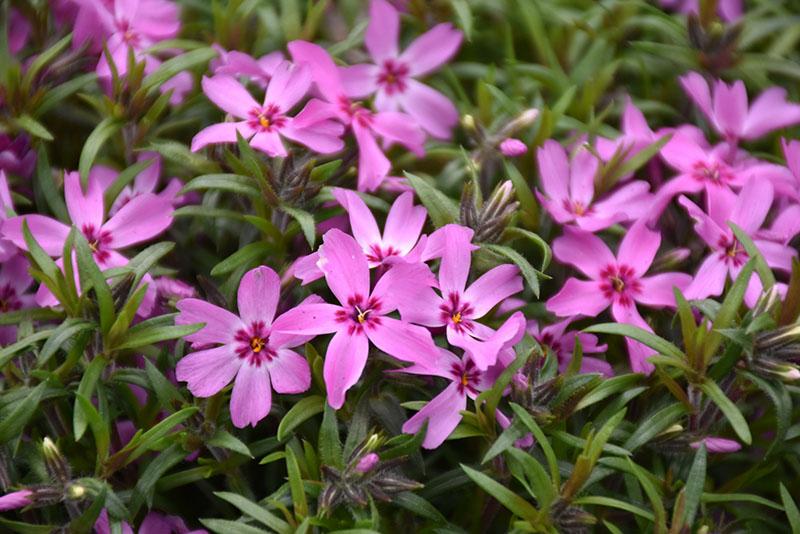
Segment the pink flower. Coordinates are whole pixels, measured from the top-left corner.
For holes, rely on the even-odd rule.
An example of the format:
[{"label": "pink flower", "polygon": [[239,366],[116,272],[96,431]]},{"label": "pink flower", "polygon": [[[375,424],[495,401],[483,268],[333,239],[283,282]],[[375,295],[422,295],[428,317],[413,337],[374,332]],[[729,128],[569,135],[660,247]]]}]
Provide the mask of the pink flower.
[{"label": "pink flower", "polygon": [[690,446],[695,449],[699,449],[701,444],[705,444],[707,451],[714,453],[731,453],[741,450],[741,444],[733,440],[716,437],[707,437],[700,440],[690,443]]},{"label": "pink flower", "polygon": [[372,470],[378,463],[380,459],[376,453],[369,453],[360,459],[356,467],[356,471],[362,473],[366,473]]},{"label": "pink flower", "polygon": [[[721,19],[728,22],[732,22],[742,17],[743,11],[743,4],[742,0],[719,0],[717,8],[718,13]],[[687,14],[691,13],[695,14],[699,14],[699,0],[659,0],[662,6]]]},{"label": "pink flower", "polygon": [[500,302],[523,289],[522,279],[516,266],[508,264],[498,266],[485,273],[466,288],[471,262],[471,252],[475,247],[471,245],[472,229],[452,224],[441,228],[438,235],[428,240],[431,256],[438,256],[432,249],[441,246],[441,258],[438,286],[441,296],[429,287],[421,287],[415,297],[403,299],[399,305],[401,315],[406,321],[431,327],[445,327],[448,343],[466,350],[479,369],[484,370],[495,363],[498,352],[497,344],[487,342],[494,332],[476,321],[486,315]]},{"label": "pink flower", "polygon": [[527,146],[521,140],[514,138],[507,138],[500,143],[499,148],[502,154],[507,157],[518,157],[527,153]]},{"label": "pink flower", "polygon": [[[427,420],[428,426],[422,446],[427,449],[434,449],[440,446],[454,430],[462,418],[461,411],[465,410],[468,397],[474,399],[484,390],[490,389],[505,366],[500,363],[494,368],[482,371],[467,353],[461,359],[447,349],[439,348],[437,356],[423,364],[416,364],[397,371],[405,373],[441,377],[449,381],[448,386],[431,400],[418,412],[404,423],[401,431],[412,434],[417,433]],[[497,335],[505,340],[501,345],[500,350],[509,352],[513,361],[513,352],[508,348],[519,341],[524,333],[524,318],[521,313],[516,313],[501,329],[507,331]],[[498,411],[499,419],[503,416]]]},{"label": "pink flower", "polygon": [[[29,261],[21,254],[16,254],[0,263],[0,313],[10,312],[33,307],[35,303],[34,295],[28,293],[29,288],[34,283],[29,273]],[[5,346],[17,341],[17,327],[13,325],[0,326],[0,346]]]},{"label": "pink flower", "polygon": [[[0,169],[12,174],[25,178],[29,178],[34,169],[36,161],[36,154],[31,148],[28,137],[24,135],[19,135],[13,138],[4,134],[0,134]],[[0,105],[2,102],[2,98],[0,98]]]},{"label": "pink flower", "polygon": [[[9,218],[9,214],[14,214],[14,209],[13,202],[8,184],[7,177],[4,171],[0,169],[0,227],[2,222]],[[0,262],[4,262],[16,254],[18,249],[11,241],[0,236]]]},{"label": "pink flower", "polygon": [[366,31],[365,43],[374,64],[363,64],[342,68],[344,87],[347,96],[354,98],[364,98],[376,92],[375,107],[381,111],[394,111],[401,110],[411,115],[418,124],[433,137],[444,139],[451,137],[453,128],[458,120],[458,111],[448,97],[414,79],[436,70],[455,55],[462,41],[462,34],[448,23],[439,24],[415,40],[401,54],[398,48],[400,25],[400,16],[396,9],[384,0],[372,0],[370,4],[370,21]]},{"label": "pink flower", "polygon": [[595,192],[594,179],[598,169],[598,160],[587,150],[583,148],[578,149],[571,163],[568,161],[565,149],[556,141],[549,140],[536,151],[543,193],[536,191],[537,196],[553,219],[560,224],[573,223],[585,230],[594,232],[608,227],[619,222],[637,219],[647,212],[652,202],[652,195],[648,192],[649,186],[645,181],[634,181],[621,187],[602,200],[595,201]]},{"label": "pink flower", "polygon": [[0,496],[0,511],[7,511],[22,508],[31,504],[30,496],[34,493],[29,490],[19,490]]},{"label": "pink flower", "polygon": [[307,114],[305,109],[294,119],[287,114],[306,94],[311,84],[310,70],[302,65],[294,65],[286,61],[278,66],[266,89],[263,105],[259,105],[242,85],[232,77],[225,75],[217,75],[211,78],[204,77],[202,83],[205,95],[224,111],[241,120],[237,122],[225,122],[212,125],[199,132],[192,140],[191,149],[196,151],[211,143],[235,143],[237,130],[254,147],[273,157],[282,157],[288,155],[281,138],[285,137],[306,146],[315,152],[332,153],[342,149],[343,143],[339,137],[343,130],[341,124],[326,120],[312,121],[301,126],[298,122]]},{"label": "pink flower", "polygon": [[[629,229],[621,243],[616,257],[599,237],[579,229],[564,227],[564,235],[554,241],[553,250],[555,256],[560,262],[571,265],[581,271],[589,280],[569,278],[559,292],[548,300],[546,306],[548,310],[562,317],[571,317],[577,315],[593,317],[610,306],[612,315],[617,322],[631,324],[652,332],[637,310],[636,303],[655,308],[674,306],[673,286],[683,290],[692,282],[689,275],[673,272],[645,276],[652,263],[661,242],[660,234],[647,228],[642,218]],[[653,367],[646,359],[653,352],[634,340],[626,339],[629,350],[631,367],[634,372],[652,373]]]},{"label": "pink flower", "polygon": [[731,86],[718,79],[712,90],[701,74],[692,71],[680,78],[681,84],[688,95],[706,116],[714,128],[728,141],[734,143],[739,139],[751,140],[760,138],[771,131],[800,123],[800,105],[786,102],[786,90],[777,86],[765,90],[750,106],[743,81],[737,80]]},{"label": "pink flower", "polygon": [[[710,198],[709,211],[705,212],[687,198],[681,197],[679,202],[695,222],[695,231],[712,251],[702,263],[691,285],[686,289],[685,296],[689,298],[698,299],[722,294],[726,278],[735,279],[749,256],[726,223],[730,221],[738,225],[750,236],[754,236],[761,227],[770,209],[773,199],[773,188],[769,181],[752,178],[747,183],[738,196],[728,193],[719,194]],[[784,244],[755,237],[753,241],[770,267],[790,271],[792,258],[798,253]],[[754,275],[750,280],[744,300],[752,307],[762,290],[760,279]]]},{"label": "pink flower", "polygon": [[284,59],[283,53],[279,51],[272,52],[257,59],[245,53],[238,51],[227,51],[218,45],[212,46],[218,51],[219,57],[213,60],[210,65],[210,70],[214,75],[223,74],[235,77],[243,77],[252,81],[262,88],[266,88],[270,80]]},{"label": "pink flower", "polygon": [[416,293],[418,287],[430,282],[427,267],[420,263],[412,264],[398,263],[379,279],[371,292],[368,261],[358,243],[350,236],[336,229],[331,229],[323,237],[323,244],[320,248],[318,266],[323,272],[328,285],[340,304],[325,303],[301,305],[286,313],[287,322],[296,325],[292,332],[300,334],[314,335],[334,333],[327,350],[323,372],[330,406],[338,410],[345,402],[345,393],[359,380],[366,363],[370,342],[384,352],[400,360],[409,361],[434,357],[437,349],[427,329],[387,316],[395,310],[401,297]]},{"label": "pink flower", "polygon": [[[143,194],[132,200],[106,221],[104,214],[104,192],[98,170],[93,169],[90,173],[86,193],[82,189],[79,173],[67,172],[64,178],[64,189],[66,205],[72,224],[83,234],[93,252],[93,258],[101,269],[124,266],[129,262],[118,250],[149,240],[167,229],[172,222],[173,208],[169,200],[150,194]],[[62,265],[61,257],[70,226],[51,218],[36,213],[11,218],[3,222],[2,235],[23,250],[28,250],[22,231],[23,220],[27,223],[32,235],[47,254],[58,259],[57,264]],[[43,283],[37,293],[37,303],[41,306],[55,306],[58,302]],[[147,315],[153,304],[154,292],[149,290],[149,296],[142,304],[138,313]],[[75,269],[76,283],[78,274]]]},{"label": "pink flower", "polygon": [[[374,217],[367,206],[358,194],[350,190],[339,188],[332,188],[332,194],[348,213],[353,236],[361,247],[368,260],[370,268],[386,265],[412,255],[417,262],[425,242],[419,238],[428,213],[423,206],[413,206],[413,193],[407,192],[400,195],[395,201],[387,217],[383,235],[380,232]],[[322,277],[323,273],[317,266],[319,254],[313,253],[298,260],[295,264],[295,276],[303,281],[304,285]]]},{"label": "pink flower", "polygon": [[596,138],[596,150],[603,160],[609,161],[619,149],[626,153],[625,160],[629,159],[649,145],[657,141],[660,136],[652,131],[642,113],[633,103],[628,96],[621,120],[621,126],[622,134],[615,139],[611,139],[600,137]]},{"label": "pink flower", "polygon": [[376,137],[382,137],[387,144],[398,142],[421,157],[424,153],[423,145],[425,138],[425,134],[412,117],[404,113],[389,111],[372,112],[359,103],[351,100],[345,88],[346,83],[329,54],[320,46],[304,41],[294,41],[287,45],[294,61],[309,65],[316,86],[322,100],[312,100],[307,107],[303,118],[297,117],[298,125],[307,126],[324,119],[335,118],[351,128],[359,148],[358,179],[358,191],[373,191],[377,189],[389,172],[391,164],[379,146]]},{"label": "pink flower", "polygon": [[280,295],[280,279],[272,269],[262,266],[249,271],[242,279],[238,289],[238,316],[222,308],[198,299],[183,299],[176,305],[180,312],[175,320],[176,324],[206,323],[204,328],[186,338],[196,347],[214,344],[214,348],[197,351],[184,356],[176,365],[177,380],[187,382],[189,389],[195,397],[208,397],[217,393],[235,378],[230,406],[232,423],[237,427],[254,426],[269,413],[271,406],[271,390],[287,394],[305,392],[310,386],[310,370],[306,360],[290,349],[306,342],[310,338],[290,332],[288,327],[296,326],[284,314],[274,319]]},{"label": "pink flower", "polygon": [[[150,511],[145,517],[138,530],[138,534],[207,534],[207,531],[203,529],[189,530],[183,519],[177,516],[166,515],[156,511]],[[94,527],[95,534],[112,534],[111,525],[107,509],[104,508],[101,512],[96,521]],[[120,526],[122,534],[133,534],[134,532],[130,524],[124,521],[120,521]]]},{"label": "pink flower", "polygon": [[532,320],[527,323],[527,330],[539,343],[545,352],[550,349],[557,357],[560,371],[565,372],[571,362],[575,345],[576,339],[580,341],[583,355],[580,373],[599,373],[607,377],[614,376],[612,366],[600,358],[587,357],[586,354],[601,353],[607,350],[607,345],[599,345],[597,337],[591,334],[565,330],[575,318],[568,318],[540,329],[538,322]]},{"label": "pink flower", "polygon": [[13,55],[18,54],[26,45],[30,36],[31,30],[31,24],[27,18],[16,9],[12,8],[9,10],[8,31],[8,50]]}]

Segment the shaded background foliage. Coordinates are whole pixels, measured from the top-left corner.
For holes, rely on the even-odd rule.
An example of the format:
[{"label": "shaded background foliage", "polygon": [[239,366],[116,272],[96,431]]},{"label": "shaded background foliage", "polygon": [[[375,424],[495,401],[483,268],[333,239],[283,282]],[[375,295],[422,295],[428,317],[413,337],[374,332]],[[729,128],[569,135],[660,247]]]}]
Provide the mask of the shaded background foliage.
[{"label": "shaded background foliage", "polygon": [[[515,415],[508,431],[496,426],[491,408],[473,404],[453,438],[435,451],[420,450],[421,437],[400,434],[407,407],[430,396],[430,381],[382,372],[393,365],[380,354],[370,360],[362,384],[340,412],[325,407],[319,342],[304,349],[315,373],[311,391],[298,396],[276,396],[271,415],[254,429],[232,429],[222,396],[196,400],[169,380],[177,360],[187,352],[182,336],[192,329],[173,325],[171,314],[132,327],[124,309],[135,293],[130,273],[120,272],[106,288],[98,271],[94,291],[75,297],[75,313],[34,310],[3,314],[0,324],[18,324],[18,343],[0,349],[3,373],[0,409],[1,485],[38,487],[41,506],[0,517],[0,527],[16,532],[87,531],[104,507],[112,518],[138,523],[148,507],[178,515],[216,532],[319,530],[532,531],[800,531],[800,515],[792,497],[799,494],[797,387],[763,371],[758,362],[782,347],[775,339],[797,320],[800,275],[796,263],[787,300],[745,311],[733,285],[722,302],[648,315],[661,339],[641,337],[664,356],[651,377],[628,374],[623,339],[609,334],[606,358],[621,373],[609,381],[572,372],[556,376],[555,362],[530,338],[517,348],[519,368],[530,358],[547,359],[542,369],[527,364],[538,388],[533,399],[514,391],[507,413]],[[452,142],[431,142],[423,159],[396,149],[390,153],[396,175],[405,171],[430,213],[429,229],[463,215],[488,237],[484,244],[514,247],[527,274],[524,311],[529,318],[546,318],[543,301],[562,285],[566,270],[548,266],[548,244],[559,232],[542,214],[530,190],[538,182],[533,149],[551,137],[569,144],[584,135],[614,137],[627,94],[645,112],[651,127],[703,122],[677,84],[677,76],[691,69],[745,82],[752,93],[776,84],[788,89],[790,101],[800,100],[800,13],[792,2],[750,1],[744,19],[731,25],[716,19],[713,1],[701,1],[700,17],[677,16],[643,1],[410,0],[404,32],[415,36],[439,21],[454,21],[466,36],[458,57],[428,82],[454,100],[463,119]],[[174,223],[161,240],[174,245],[143,248],[132,276],[170,274],[198,286],[206,299],[228,307],[244,272],[263,262],[282,272],[317,239],[312,225],[336,214],[328,189],[308,186],[353,185],[354,173],[343,156],[311,159],[298,151],[292,160],[268,161],[243,147],[211,148],[205,155],[189,153],[190,137],[220,114],[199,90],[172,108],[153,89],[165,80],[131,74],[110,99],[98,90],[87,59],[59,44],[68,28],[55,31],[45,1],[7,1],[35,21],[31,49],[55,51],[52,63],[26,86],[16,61],[4,56],[2,128],[13,135],[27,133],[39,160],[26,198],[16,196],[18,211],[62,215],[59,168],[87,170],[96,162],[130,169],[142,149],[162,154],[165,176],[178,176],[198,202],[178,209]],[[214,55],[211,43],[261,56],[299,37],[322,44],[348,65],[363,60],[364,1],[195,1],[182,1],[182,35],[169,46],[187,51],[169,66],[193,72],[196,84]],[[470,205],[511,177],[519,203],[509,222],[536,235],[491,232],[469,217]],[[539,109],[539,118],[514,131],[532,150],[510,163],[497,152],[498,135],[528,108]],[[713,455],[687,445],[699,437],[721,434],[746,443],[739,453]],[[668,248],[685,245],[690,225],[672,206],[660,221]],[[759,159],[781,161],[779,137],[773,136],[750,146]],[[114,425],[125,418],[144,433],[124,447]],[[474,260],[481,272],[506,259],[484,248]],[[309,292],[287,279],[283,298],[295,303]],[[132,383],[150,392],[146,406],[139,408],[129,388]],[[365,473],[355,467],[372,452],[381,456],[377,467]],[[537,445],[519,450],[512,443],[532,431]],[[595,325],[595,332],[643,336],[635,331]],[[389,204],[378,195],[368,200],[375,212],[386,212]],[[701,314],[714,324],[714,332],[698,335]],[[79,267],[92,271],[87,259],[76,236]],[[502,383],[485,397],[496,405],[504,388]],[[33,254],[34,263],[46,274],[51,266]],[[103,293],[114,297],[115,310],[102,305]],[[244,175],[250,182],[218,175]]]}]

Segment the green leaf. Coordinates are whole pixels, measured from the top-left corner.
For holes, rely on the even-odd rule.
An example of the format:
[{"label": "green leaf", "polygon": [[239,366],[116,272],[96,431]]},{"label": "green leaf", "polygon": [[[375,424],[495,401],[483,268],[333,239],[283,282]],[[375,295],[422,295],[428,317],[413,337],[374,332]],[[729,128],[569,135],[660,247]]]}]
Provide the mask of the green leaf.
[{"label": "green leaf", "polygon": [[236,193],[245,195],[256,200],[261,200],[261,194],[250,177],[234,174],[206,174],[197,177],[185,184],[180,194],[185,194],[186,192],[193,191],[211,189]]},{"label": "green leaf", "polygon": [[78,75],[55,87],[50,89],[45,93],[35,111],[34,115],[38,118],[75,93],[94,82],[97,78],[97,74],[93,72]]},{"label": "green leaf", "polygon": [[116,454],[124,458],[124,464],[127,465],[149,450],[156,449],[160,440],[165,437],[172,431],[175,426],[180,424],[197,412],[198,408],[193,406],[184,408],[168,416],[145,432],[136,434],[123,449]]},{"label": "green leaf", "polygon": [[290,446],[285,447],[286,458],[286,462],[290,491],[294,508],[295,517],[300,521],[308,515],[308,505],[303,482],[299,466],[294,452]]},{"label": "green leaf", "polygon": [[770,291],[775,284],[775,277],[771,269],[765,260],[762,254],[748,234],[733,222],[729,221],[728,224],[733,231],[737,239],[744,247],[749,257],[755,260],[755,269],[758,274],[763,286],[763,291]]},{"label": "green leaf", "polygon": [[111,206],[122,190],[140,174],[156,161],[152,158],[146,160],[137,162],[119,173],[114,180],[104,192],[104,205],[107,211]]},{"label": "green leaf", "polygon": [[98,305],[101,331],[103,335],[107,335],[115,319],[115,311],[111,291],[103,275],[95,262],[88,243],[82,233],[75,233],[75,240],[76,252],[83,294],[87,294],[90,288],[94,291]]},{"label": "green leaf", "polygon": [[90,134],[86,141],[80,154],[79,169],[82,185],[85,189],[87,185],[88,174],[94,163],[97,156],[101,149],[108,139],[119,131],[124,124],[113,117],[105,117],[95,128]]},{"label": "green leaf", "polygon": [[800,512],[791,495],[782,482],[779,485],[782,502],[793,534],[800,534]]},{"label": "green leaf", "polygon": [[304,398],[299,401],[284,415],[279,424],[277,431],[277,438],[281,441],[285,440],[294,429],[307,420],[324,411],[325,399],[317,394]]},{"label": "green leaf", "polygon": [[41,340],[49,338],[57,329],[47,329],[45,330],[41,330],[14,343],[0,349],[0,367],[5,366],[11,359],[15,357],[17,353],[31,346]]},{"label": "green leaf", "polygon": [[526,282],[533,292],[538,299],[540,289],[539,286],[539,278],[543,274],[536,270],[525,257],[515,250],[507,246],[492,244],[482,244],[481,247],[489,250],[501,256],[506,258],[512,262],[519,268],[522,275]]},{"label": "green leaf", "polygon": [[722,493],[718,494],[712,493],[703,493],[700,499],[702,503],[724,503],[747,502],[764,506],[780,511],[784,511],[782,506],[772,501],[757,495],[738,493]]},{"label": "green leaf", "polygon": [[132,516],[136,514],[143,501],[151,508],[153,500],[156,484],[167,471],[184,460],[186,456],[186,451],[181,448],[178,444],[174,444],[157,454],[143,471],[139,475],[134,489],[130,507]]},{"label": "green leaf", "polygon": [[709,337],[705,347],[704,357],[706,362],[716,353],[722,341],[722,335],[717,331],[728,328],[732,325],[742,304],[747,287],[755,268],[755,259],[751,258],[743,267],[736,279],[728,291],[726,296],[714,319],[713,325],[715,330]]},{"label": "green leaf", "polygon": [[200,519],[200,521],[205,527],[218,534],[270,534],[266,531],[241,522],[219,519]]},{"label": "green leaf", "polygon": [[638,480],[641,486],[651,503],[654,513],[654,532],[657,534],[662,534],[667,532],[666,523],[666,511],[662,499],[655,486],[648,477],[643,469],[632,461],[629,456],[625,458],[632,473]]},{"label": "green leaf", "polygon": [[142,83],[141,89],[147,92],[159,87],[166,82],[181,72],[186,71],[207,63],[212,59],[217,56],[217,51],[210,47],[203,47],[176,56],[164,62],[152,73],[145,77]]},{"label": "green leaf", "polygon": [[53,141],[54,139],[53,135],[39,122],[28,114],[23,114],[15,118],[12,121],[14,125],[32,135],[46,141]]},{"label": "green leaf", "polygon": [[530,488],[532,495],[537,501],[541,509],[546,509],[555,498],[557,492],[544,467],[533,456],[515,447],[507,449],[506,453],[509,457],[508,460],[510,468],[516,461],[522,469],[527,479],[530,483]]},{"label": "green leaf", "polygon": [[97,455],[97,461],[98,469],[102,462],[107,458],[110,444],[110,435],[108,426],[90,400],[78,392],[76,395],[76,406],[80,406],[84,417],[88,422],[94,436]]},{"label": "green leaf", "polygon": [[321,463],[325,465],[342,468],[342,446],[339,433],[336,411],[325,402],[323,419],[319,434],[318,443],[318,451]]},{"label": "green leaf", "polygon": [[512,402],[510,405],[515,414],[532,433],[536,442],[542,449],[547,460],[551,478],[557,486],[560,486],[561,482],[557,458],[550,442],[532,416],[520,405]]},{"label": "green leaf", "polygon": [[686,482],[685,489],[686,501],[684,519],[684,524],[690,527],[695,524],[695,517],[705,483],[707,460],[707,453],[705,444],[701,443],[696,453]]},{"label": "green leaf", "polygon": [[289,524],[261,506],[237,494],[228,492],[214,492],[214,495],[226,501],[236,507],[243,513],[280,534],[293,532]]},{"label": "green leaf", "polygon": [[66,349],[67,342],[75,337],[80,333],[94,328],[95,324],[80,320],[68,319],[57,327],[48,338],[42,347],[37,357],[37,367],[43,367],[58,350],[63,348]]},{"label": "green leaf", "polygon": [[538,510],[529,503],[501,484],[479,471],[473,469],[463,464],[460,464],[462,468],[470,479],[514,514],[533,523],[537,523],[539,514]]},{"label": "green leaf", "polygon": [[316,231],[316,226],[313,215],[306,211],[288,206],[282,205],[280,209],[288,214],[295,219],[300,226],[303,233],[310,247],[313,249],[315,245]]},{"label": "green leaf", "polygon": [[404,175],[408,181],[416,191],[420,200],[427,210],[433,224],[438,228],[448,224],[457,222],[459,217],[459,212],[457,204],[427,180],[405,171]]},{"label": "green leaf", "polygon": [[94,394],[97,383],[103,371],[109,363],[107,359],[98,354],[89,364],[84,371],[76,393],[76,401],[73,416],[73,430],[76,441],[80,440],[86,430],[88,422],[88,416],[80,402],[78,397],[83,397],[90,400]]},{"label": "green leaf", "polygon": [[[70,219],[63,199],[53,178],[53,170],[50,165],[46,148],[44,144],[40,144],[36,151],[36,170],[34,184],[34,192],[43,198],[51,212],[61,221],[69,221]],[[37,206],[39,196],[37,196]]]},{"label": "green leaf", "polygon": [[743,415],[737,407],[724,393],[714,381],[706,381],[698,387],[718,406],[731,424],[735,432],[744,443],[748,445],[752,444],[752,437],[747,423]]},{"label": "green leaf", "polygon": [[0,422],[0,445],[20,436],[24,428],[32,417],[37,412],[38,406],[45,389],[44,383],[38,385],[20,400],[13,405],[14,407]]},{"label": "green leaf", "polygon": [[182,338],[192,334],[203,328],[203,325],[199,324],[186,325],[141,327],[143,323],[139,323],[136,327],[129,329],[125,337],[119,345],[114,346],[114,350],[118,351],[143,347],[149,345],[164,341]]},{"label": "green leaf", "polygon": [[634,385],[642,381],[642,374],[632,374],[620,375],[605,379],[595,388],[580,400],[576,406],[575,411],[580,410],[597,403],[617,393],[628,390]]},{"label": "green leaf", "polygon": [[624,501],[614,498],[596,495],[590,495],[588,496],[580,497],[574,500],[574,504],[582,506],[587,505],[595,505],[619,509],[627,511],[652,522],[655,520],[655,516],[650,512],[644,509]]},{"label": "green leaf", "polygon": [[687,411],[686,407],[680,403],[673,403],[641,418],[634,431],[623,445],[624,448],[630,451],[634,451],[670,427],[675,422],[685,415]]},{"label": "green leaf", "polygon": [[583,331],[589,333],[604,333],[625,336],[638,341],[657,351],[661,354],[679,359],[684,359],[684,354],[680,349],[668,341],[658,336],[639,327],[633,325],[617,323],[602,323],[585,328]]},{"label": "green leaf", "polygon": [[246,444],[228,432],[222,429],[217,429],[215,435],[208,440],[206,444],[213,446],[227,449],[248,457],[253,458],[253,456]]},{"label": "green leaf", "polygon": [[25,91],[31,91],[33,82],[44,67],[51,63],[64,51],[69,47],[73,37],[70,33],[36,56],[34,58],[27,67],[22,82],[22,86]]}]

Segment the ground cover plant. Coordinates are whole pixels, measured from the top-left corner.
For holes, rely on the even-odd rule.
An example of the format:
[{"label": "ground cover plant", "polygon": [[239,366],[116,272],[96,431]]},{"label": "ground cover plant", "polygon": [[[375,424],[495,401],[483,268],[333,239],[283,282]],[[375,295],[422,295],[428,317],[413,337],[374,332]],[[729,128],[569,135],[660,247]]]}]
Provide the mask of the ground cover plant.
[{"label": "ground cover plant", "polygon": [[790,1],[743,0],[5,0],[0,12],[0,531],[25,533],[492,532],[800,532],[800,320],[800,9]]}]

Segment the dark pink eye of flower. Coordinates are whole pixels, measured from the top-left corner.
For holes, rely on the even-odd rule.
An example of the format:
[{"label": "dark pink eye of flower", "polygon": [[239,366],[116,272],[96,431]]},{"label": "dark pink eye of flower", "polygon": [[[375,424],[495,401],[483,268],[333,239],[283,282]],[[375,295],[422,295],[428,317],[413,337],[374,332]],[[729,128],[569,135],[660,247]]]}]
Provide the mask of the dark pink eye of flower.
[{"label": "dark pink eye of flower", "polygon": [[473,327],[470,317],[472,316],[474,310],[470,303],[462,302],[459,294],[454,292],[449,294],[448,299],[440,307],[441,317],[444,322],[455,329],[459,332],[467,331],[471,331]]},{"label": "dark pink eye of flower", "polygon": [[112,238],[110,232],[96,229],[93,225],[87,225],[82,226],[81,231],[85,237],[96,259],[100,263],[104,263],[111,256],[106,248],[110,245]]},{"label": "dark pink eye of flower", "polygon": [[267,132],[282,128],[286,122],[286,118],[282,115],[277,107],[273,103],[261,108],[254,108],[249,113],[248,125],[256,131]]},{"label": "dark pink eye of flower", "polygon": [[587,206],[582,202],[577,200],[563,199],[563,205],[564,209],[573,214],[577,216],[582,216],[591,214],[593,212],[593,208],[591,206]]},{"label": "dark pink eye of flower", "polygon": [[234,337],[237,343],[236,352],[239,358],[247,359],[250,364],[259,367],[262,363],[270,361],[276,356],[276,351],[269,346],[269,333],[263,321],[254,321],[247,330],[241,329],[237,331]]},{"label": "dark pink eye of flower", "polygon": [[721,250],[720,257],[721,260],[726,263],[731,264],[736,267],[743,265],[747,261],[748,257],[746,252],[737,239],[731,239],[727,237],[722,237],[719,242],[719,249]]},{"label": "dark pink eye of flower", "polygon": [[541,334],[537,340],[546,354],[548,348],[556,355],[560,355],[561,349],[560,342],[556,340],[552,334],[548,332],[548,333]]},{"label": "dark pink eye of flower", "polygon": [[367,128],[372,125],[372,115],[369,110],[366,109],[361,102],[354,102],[345,97],[340,97],[339,102],[339,107],[341,111],[350,117],[351,121],[357,121],[360,126]]},{"label": "dark pink eye of flower", "polygon": [[18,298],[16,290],[9,284],[0,287],[0,312],[6,312],[18,310],[22,307],[22,303]]},{"label": "dark pink eye of flower", "polygon": [[734,176],[728,166],[719,162],[710,163],[702,162],[694,163],[692,176],[698,181],[710,183],[718,185],[724,185],[734,181]]},{"label": "dark pink eye of flower", "polygon": [[344,322],[348,323],[348,332],[351,334],[363,332],[364,328],[369,328],[381,324],[380,313],[381,303],[379,299],[372,297],[367,300],[358,294],[348,299],[346,308],[336,311],[336,320],[339,322]]},{"label": "dark pink eye of flower", "polygon": [[378,77],[378,84],[390,95],[403,92],[406,88],[406,82],[409,72],[409,68],[406,64],[398,62],[392,59],[385,59]]},{"label": "dark pink eye of flower", "polygon": [[375,263],[380,263],[389,257],[394,256],[399,254],[399,251],[394,248],[395,247],[389,246],[383,248],[379,245],[375,244],[370,246],[370,250],[367,254],[367,258],[370,262]]},{"label": "dark pink eye of flower", "polygon": [[122,19],[117,21],[117,25],[118,31],[122,34],[124,42],[129,44],[135,46],[139,43],[139,35],[130,25],[130,21]]},{"label": "dark pink eye of flower", "polygon": [[459,393],[464,394],[468,392],[472,394],[478,394],[477,386],[480,378],[480,372],[472,361],[468,359],[464,362],[453,363],[450,372],[451,375],[458,386]]},{"label": "dark pink eye of flower", "polygon": [[640,282],[633,269],[629,266],[623,264],[621,265],[609,265],[601,271],[601,281],[600,286],[605,297],[610,299],[616,297],[619,303],[627,306],[632,304],[632,296],[640,292],[642,288]]}]

